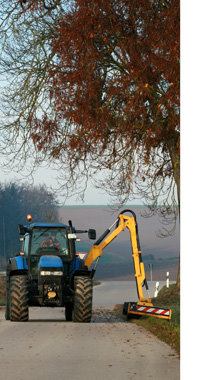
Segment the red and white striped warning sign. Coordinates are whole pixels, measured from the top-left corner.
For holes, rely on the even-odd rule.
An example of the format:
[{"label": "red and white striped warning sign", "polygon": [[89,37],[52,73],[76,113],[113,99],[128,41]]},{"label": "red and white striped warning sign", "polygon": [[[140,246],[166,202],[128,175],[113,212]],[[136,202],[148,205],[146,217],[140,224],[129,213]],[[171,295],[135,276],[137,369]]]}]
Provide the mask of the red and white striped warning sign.
[{"label": "red and white striped warning sign", "polygon": [[154,308],[150,307],[136,306],[136,311],[138,312],[149,313],[153,314],[169,316],[170,311],[167,309]]},{"label": "red and white striped warning sign", "polygon": [[136,315],[145,315],[152,316],[156,317],[170,320],[171,318],[171,310],[157,307],[154,307],[152,304],[151,306],[139,305],[135,302],[131,302],[126,304],[128,305],[127,316],[130,317]]}]

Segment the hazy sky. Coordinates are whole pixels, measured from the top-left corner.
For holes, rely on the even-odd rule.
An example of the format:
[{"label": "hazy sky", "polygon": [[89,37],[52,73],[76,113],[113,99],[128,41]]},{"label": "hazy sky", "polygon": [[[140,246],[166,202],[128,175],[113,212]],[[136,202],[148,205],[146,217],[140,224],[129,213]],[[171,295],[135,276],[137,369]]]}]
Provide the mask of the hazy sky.
[{"label": "hazy sky", "polygon": [[[64,198],[58,197],[61,202],[67,205],[83,204],[88,205],[105,205],[110,204],[110,197],[102,190],[98,190],[90,183],[87,190],[85,194],[85,200],[83,203],[79,198],[77,201],[77,196],[70,198],[64,202]],[[34,175],[34,185],[45,184],[47,187],[56,189],[58,187],[57,178],[58,172],[49,168],[42,167],[36,171]],[[4,172],[1,167],[1,174],[0,181],[4,183],[4,182],[8,182],[12,181],[17,182],[21,180],[22,176],[16,172],[12,171],[8,172]],[[27,177],[27,179],[21,181],[27,183],[31,181],[31,177]],[[135,201],[130,204],[140,204],[143,202]]]}]

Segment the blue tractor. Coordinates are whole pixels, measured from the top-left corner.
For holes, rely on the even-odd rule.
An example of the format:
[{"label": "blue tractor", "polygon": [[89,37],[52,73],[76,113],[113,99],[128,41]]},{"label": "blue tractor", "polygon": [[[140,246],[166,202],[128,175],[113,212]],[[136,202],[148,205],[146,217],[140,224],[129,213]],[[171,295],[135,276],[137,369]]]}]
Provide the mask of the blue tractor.
[{"label": "blue tractor", "polygon": [[57,223],[31,223],[31,215],[27,216],[28,221],[27,225],[18,225],[20,239],[22,244],[20,253],[8,260],[6,282],[6,304],[5,319],[13,321],[28,321],[29,317],[29,306],[61,307],[65,307],[65,316],[67,321],[82,322],[90,322],[92,314],[92,298],[93,290],[92,281],[93,273],[84,265],[84,261],[79,258],[76,252],[76,241],[77,239],[76,234],[87,232],[90,239],[96,239],[96,232],[94,229],[84,230],[78,230],[73,227],[71,220],[68,225]]}]

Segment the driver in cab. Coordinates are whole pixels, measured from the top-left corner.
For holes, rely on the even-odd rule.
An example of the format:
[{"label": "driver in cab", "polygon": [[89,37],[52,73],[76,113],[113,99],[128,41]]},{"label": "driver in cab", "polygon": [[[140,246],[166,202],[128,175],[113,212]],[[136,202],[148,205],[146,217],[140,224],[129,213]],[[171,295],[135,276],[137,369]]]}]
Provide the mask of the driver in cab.
[{"label": "driver in cab", "polygon": [[54,232],[52,232],[50,237],[48,237],[42,242],[41,247],[42,248],[56,248],[58,250],[62,249],[61,248],[59,241],[56,238],[56,233]]}]

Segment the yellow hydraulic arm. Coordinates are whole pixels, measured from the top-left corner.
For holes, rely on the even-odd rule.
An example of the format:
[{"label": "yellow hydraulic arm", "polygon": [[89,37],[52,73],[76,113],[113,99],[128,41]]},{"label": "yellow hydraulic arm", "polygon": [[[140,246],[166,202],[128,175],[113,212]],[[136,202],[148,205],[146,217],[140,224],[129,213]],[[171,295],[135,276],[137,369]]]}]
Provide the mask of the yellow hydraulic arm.
[{"label": "yellow hydraulic arm", "polygon": [[[141,258],[141,252],[139,244],[137,228],[137,224],[135,214],[131,211],[134,215],[131,217],[123,214],[123,213],[131,210],[124,210],[118,217],[118,218],[109,229],[107,229],[104,233],[98,240],[95,245],[93,245],[85,261],[85,265],[89,268],[94,261],[102,255],[103,249],[115,239],[125,228],[129,229],[131,241],[133,262],[134,262],[135,274],[139,300],[140,300],[141,304],[145,302],[145,306],[148,302],[150,307],[151,304],[151,299],[143,297],[143,291],[142,287],[144,283],[147,285],[145,274],[144,265]],[[115,225],[116,224],[115,228],[113,232],[111,232],[111,228]],[[106,239],[105,237],[109,234],[109,235]]]},{"label": "yellow hydraulic arm", "polygon": [[[103,249],[109,244],[127,227],[130,233],[133,260],[135,272],[135,276],[139,301],[139,302],[127,303],[127,315],[134,314],[144,315],[142,314],[152,315],[160,318],[171,319],[171,311],[163,309],[154,308],[150,298],[145,298],[143,294],[143,286],[145,285],[148,291],[148,286],[145,274],[144,264],[142,260],[139,239],[137,222],[135,213],[131,210],[123,210],[119,215],[117,220],[104,232],[92,247],[85,261],[85,264],[89,269],[92,263],[97,259],[96,266],[99,259],[103,252]],[[128,212],[132,214],[132,216],[123,215]],[[156,312],[153,314],[153,310],[160,310]],[[111,233],[111,230],[114,226],[114,229]]]}]

